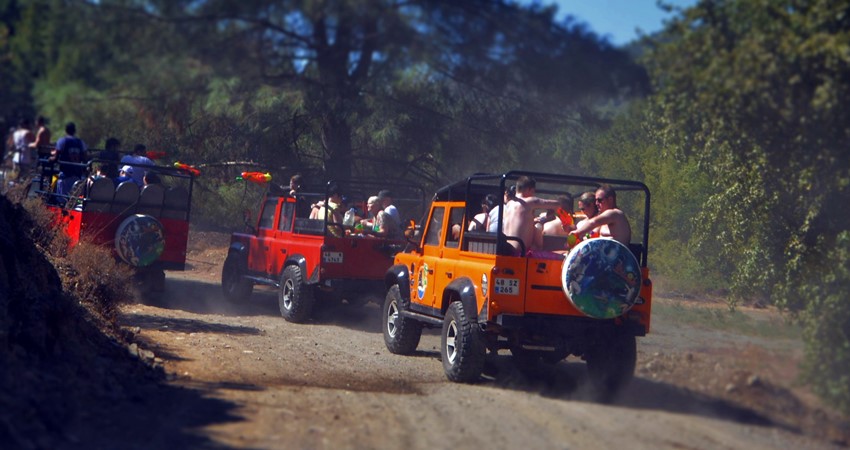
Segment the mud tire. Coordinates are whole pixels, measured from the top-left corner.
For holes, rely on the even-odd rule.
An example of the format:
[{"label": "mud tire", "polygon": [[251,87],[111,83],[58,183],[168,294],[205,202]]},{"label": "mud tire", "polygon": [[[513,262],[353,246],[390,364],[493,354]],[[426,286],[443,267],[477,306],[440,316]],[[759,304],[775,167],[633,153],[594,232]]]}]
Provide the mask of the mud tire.
[{"label": "mud tire", "polygon": [[240,256],[236,254],[229,254],[223,264],[221,280],[222,289],[224,298],[228,301],[234,303],[246,301],[251,295],[253,290],[253,283],[249,280],[243,278],[243,265],[240,260]]},{"label": "mud tire", "polygon": [[308,320],[310,316],[315,302],[313,288],[306,284],[300,267],[295,265],[291,265],[286,267],[282,273],[278,298],[280,312],[284,319],[290,322],[297,323],[302,323]]},{"label": "mud tire", "polygon": [[599,340],[590,346],[585,356],[592,393],[594,400],[606,403],[610,402],[634,376],[636,364],[636,340],[635,336],[620,332],[615,332],[606,337]]},{"label": "mud tire", "polygon": [[400,291],[398,285],[393,285],[388,291],[386,298],[383,305],[382,318],[384,342],[387,348],[391,353],[404,355],[413,353],[416,349],[421,339],[422,327],[421,322],[400,316],[400,306],[401,302]]},{"label": "mud tire", "polygon": [[483,371],[486,357],[486,347],[482,333],[477,324],[468,317],[461,302],[455,301],[449,307],[444,318],[441,336],[441,355],[443,367],[448,379],[455,382],[471,383],[478,380]]}]

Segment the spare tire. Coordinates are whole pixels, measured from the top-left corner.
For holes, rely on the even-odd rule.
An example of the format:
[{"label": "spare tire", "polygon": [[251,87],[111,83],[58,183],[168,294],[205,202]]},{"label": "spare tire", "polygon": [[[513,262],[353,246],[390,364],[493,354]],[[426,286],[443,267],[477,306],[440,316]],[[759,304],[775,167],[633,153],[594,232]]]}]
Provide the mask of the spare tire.
[{"label": "spare tire", "polygon": [[580,311],[590,317],[600,319],[611,319],[625,314],[634,304],[640,290],[641,282],[641,274],[638,261],[628,247],[617,241],[607,238],[584,240],[571,250],[563,263],[561,281],[563,290],[572,304]]},{"label": "spare tire", "polygon": [[137,214],[128,217],[118,226],[115,236],[115,250],[119,257],[128,264],[135,267],[146,267],[160,258],[165,246],[165,235],[163,226],[157,219],[148,215]]}]

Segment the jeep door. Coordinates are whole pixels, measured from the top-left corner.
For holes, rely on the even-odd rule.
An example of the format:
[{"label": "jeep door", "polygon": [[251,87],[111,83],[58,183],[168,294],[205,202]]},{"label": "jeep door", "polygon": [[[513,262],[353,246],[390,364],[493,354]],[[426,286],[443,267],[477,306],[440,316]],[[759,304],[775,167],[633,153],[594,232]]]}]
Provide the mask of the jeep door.
[{"label": "jeep door", "polygon": [[436,268],[442,252],[441,244],[445,231],[445,220],[446,208],[442,206],[434,206],[428,220],[427,227],[424,231],[422,254],[421,258],[415,262],[411,272],[414,282],[411,288],[411,309],[430,314],[435,314],[434,308],[435,302]]},{"label": "jeep door", "polygon": [[282,246],[281,240],[283,232],[278,226],[281,218],[281,204],[285,204],[284,198],[275,196],[268,196],[264,202],[260,215],[257,228],[256,238],[251,240],[248,265],[249,270],[271,276],[277,276],[283,260],[281,250]]}]

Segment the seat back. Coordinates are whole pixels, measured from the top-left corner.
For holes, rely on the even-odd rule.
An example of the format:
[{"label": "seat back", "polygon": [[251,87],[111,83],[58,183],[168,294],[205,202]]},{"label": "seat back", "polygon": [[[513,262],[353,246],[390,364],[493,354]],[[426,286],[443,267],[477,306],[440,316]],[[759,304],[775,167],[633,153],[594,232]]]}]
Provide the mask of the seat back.
[{"label": "seat back", "polygon": [[137,214],[147,214],[156,217],[161,216],[164,200],[165,188],[160,184],[152,184],[142,187],[140,195],[137,210]]},{"label": "seat back", "polygon": [[180,220],[188,220],[189,206],[189,194],[187,190],[181,186],[177,186],[168,189],[164,192],[164,196],[162,204],[162,208],[161,217]]},{"label": "seat back", "polygon": [[115,188],[113,180],[106,178],[99,178],[94,180],[89,190],[88,200],[86,202],[84,206],[86,211],[92,211],[105,212],[110,210],[115,193]]},{"label": "seat back", "polygon": [[134,213],[139,197],[139,187],[134,181],[124,181],[118,185],[115,191],[115,195],[110,210],[111,212],[121,214],[130,214]]}]

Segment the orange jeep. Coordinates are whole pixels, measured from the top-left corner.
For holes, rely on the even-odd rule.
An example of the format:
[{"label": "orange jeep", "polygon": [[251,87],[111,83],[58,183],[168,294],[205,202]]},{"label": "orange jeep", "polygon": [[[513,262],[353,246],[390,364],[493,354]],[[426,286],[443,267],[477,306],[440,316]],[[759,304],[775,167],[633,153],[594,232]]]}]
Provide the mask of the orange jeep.
[{"label": "orange jeep", "polygon": [[[636,362],[636,336],[644,336],[650,329],[651,289],[647,260],[650,191],[642,182],[514,171],[501,174],[478,174],[438,190],[413,250],[397,254],[384,280],[388,290],[382,310],[384,341],[390,353],[411,354],[418,345],[423,327],[442,328],[441,355],[446,376],[452,381],[473,382],[482,374],[487,349],[494,353],[506,349],[525,361],[542,359],[553,364],[573,354],[586,361],[591,380],[599,393],[611,395],[633,376]],[[495,231],[466,231],[486,194],[498,194],[498,199],[522,175],[536,179],[536,197],[548,198],[568,193],[575,199],[584,191],[594,191],[604,183],[614,187],[618,195],[618,206],[627,213],[636,241],[625,245],[608,238],[585,239],[568,251],[566,235],[543,235],[542,248],[524,249],[518,257],[510,240],[524,246],[520,238],[504,234],[500,207]]]}]

